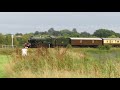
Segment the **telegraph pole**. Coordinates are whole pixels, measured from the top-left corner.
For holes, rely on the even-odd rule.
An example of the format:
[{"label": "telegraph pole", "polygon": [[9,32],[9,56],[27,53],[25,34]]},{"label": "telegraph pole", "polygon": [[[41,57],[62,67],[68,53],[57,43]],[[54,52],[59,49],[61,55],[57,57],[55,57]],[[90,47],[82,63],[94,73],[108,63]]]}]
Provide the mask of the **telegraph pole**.
[{"label": "telegraph pole", "polygon": [[12,49],[13,47],[13,36],[14,38],[13,34],[11,35],[12,41]]}]

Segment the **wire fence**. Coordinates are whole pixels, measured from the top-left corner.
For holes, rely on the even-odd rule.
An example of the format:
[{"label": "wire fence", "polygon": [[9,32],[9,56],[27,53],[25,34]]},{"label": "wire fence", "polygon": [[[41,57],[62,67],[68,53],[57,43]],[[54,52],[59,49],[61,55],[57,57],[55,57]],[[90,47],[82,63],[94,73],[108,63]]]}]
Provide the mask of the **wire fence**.
[{"label": "wire fence", "polygon": [[18,46],[14,45],[2,45],[2,48],[16,48]]}]

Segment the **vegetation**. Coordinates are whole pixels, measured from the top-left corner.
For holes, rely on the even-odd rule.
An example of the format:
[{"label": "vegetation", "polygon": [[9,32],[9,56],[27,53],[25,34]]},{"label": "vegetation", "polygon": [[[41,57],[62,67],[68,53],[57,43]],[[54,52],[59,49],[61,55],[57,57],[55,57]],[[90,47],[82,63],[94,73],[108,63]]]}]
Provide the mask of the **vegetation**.
[{"label": "vegetation", "polygon": [[[120,37],[120,33],[117,33],[111,30],[104,29],[100,29],[96,30],[93,34],[91,34],[85,31],[83,32],[78,32],[76,28],[72,28],[74,29],[70,31],[71,30],[65,29],[58,31],[53,29],[55,28],[51,28],[47,31],[43,31],[43,32],[36,31],[33,33],[28,33],[24,34],[20,33],[16,33],[14,36],[14,42],[13,44],[17,46],[18,47],[23,47],[24,44],[28,42],[28,40],[31,36],[42,37],[61,37],[65,38],[72,37],[89,37],[87,38],[92,37],[100,37],[107,38],[105,37],[110,38],[118,38]],[[7,34],[3,35],[4,34],[0,33],[0,47],[2,47],[2,45],[10,45],[12,44],[11,34]]]},{"label": "vegetation", "polygon": [[104,37],[105,38],[113,36],[116,37],[118,36],[119,38],[120,34],[113,32],[115,31],[104,29],[98,29],[100,30],[96,30],[93,35],[99,37]]},{"label": "vegetation", "polygon": [[[71,78],[119,78],[120,76],[120,57],[119,52],[120,54],[120,49],[118,48],[112,48],[109,50],[100,50],[96,48],[73,48],[69,46],[67,47],[69,48],[58,48],[60,47],[52,48],[46,48],[28,49],[28,56],[24,57],[21,56],[21,49],[19,49],[19,48],[15,50],[17,52],[12,52],[11,58],[4,66],[4,70],[2,72],[4,71],[4,74],[2,77],[15,78],[39,78],[37,77],[44,78],[49,78],[53,77],[60,78],[66,78],[64,77]],[[2,58],[5,58],[0,60],[9,60],[5,57]],[[2,65],[2,67],[3,70],[3,66]]]},{"label": "vegetation", "polygon": [[[10,77],[14,78],[19,77],[23,77],[27,78],[32,77],[41,77],[46,78],[53,77],[62,78],[66,77],[70,78],[81,77],[85,77],[89,78],[90,77],[100,78],[108,77],[106,78],[116,77],[120,77],[120,57],[119,52],[120,54],[120,49],[118,48],[112,48],[110,45],[100,46],[97,48],[74,48],[70,45],[67,46],[67,48],[62,48],[58,47],[54,48],[42,48],[32,49],[28,48],[28,56],[22,57],[21,54],[21,47],[23,47],[23,44],[26,43],[31,36],[50,37],[61,37],[61,40],[64,36],[64,38],[71,37],[104,37],[104,38],[108,37],[113,38],[120,37],[120,34],[115,32],[111,30],[104,29],[100,29],[96,30],[93,34],[91,34],[87,32],[80,32],[82,33],[77,32],[76,28],[75,28],[71,31],[67,29],[62,30],[58,31],[54,30],[54,28],[50,28],[48,31],[42,32],[37,31],[33,33],[28,33],[24,34],[20,33],[16,33],[14,36],[14,45],[18,46],[17,47],[16,49],[5,49],[1,48],[0,51],[0,73],[1,71],[0,77]],[[0,34],[0,47],[2,47],[2,45],[11,45],[11,34]],[[66,44],[66,41],[62,42],[64,43],[65,42]]]},{"label": "vegetation", "polygon": [[8,55],[0,55],[0,78],[5,78],[6,77],[5,68],[5,64],[7,64],[9,62],[10,58],[10,56]]},{"label": "vegetation", "polygon": [[101,45],[103,46],[98,46],[99,50],[109,50],[113,47],[110,45],[103,45],[105,46]]}]

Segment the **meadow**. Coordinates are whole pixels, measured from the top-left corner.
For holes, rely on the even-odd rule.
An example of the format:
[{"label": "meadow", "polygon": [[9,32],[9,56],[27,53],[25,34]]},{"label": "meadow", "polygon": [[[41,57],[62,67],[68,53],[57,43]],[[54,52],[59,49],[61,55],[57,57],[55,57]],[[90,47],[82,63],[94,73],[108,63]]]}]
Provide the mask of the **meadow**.
[{"label": "meadow", "polygon": [[5,66],[4,65],[8,63],[10,59],[10,56],[8,55],[0,55],[0,78],[5,78],[6,77],[5,70]]},{"label": "meadow", "polygon": [[100,50],[97,48],[71,48],[73,47],[65,48],[61,48],[58,47],[54,48],[40,48],[34,49],[28,48],[28,55],[23,57],[22,55],[21,57],[21,48],[11,49],[0,49],[0,77],[3,78],[3,77],[8,78],[119,78],[120,76],[120,48],[112,48],[109,50]]}]

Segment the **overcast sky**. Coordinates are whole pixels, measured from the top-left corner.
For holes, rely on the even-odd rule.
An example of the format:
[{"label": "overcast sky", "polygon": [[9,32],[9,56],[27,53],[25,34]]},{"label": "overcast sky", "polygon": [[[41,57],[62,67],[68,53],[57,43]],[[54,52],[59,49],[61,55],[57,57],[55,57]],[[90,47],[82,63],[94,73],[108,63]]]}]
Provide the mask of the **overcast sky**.
[{"label": "overcast sky", "polygon": [[38,31],[46,31],[50,28],[54,28],[56,30],[68,29],[71,30],[74,28],[76,28],[78,32],[81,32],[86,31],[90,33],[92,33],[96,30],[101,28],[113,30],[114,31],[120,33],[120,12],[0,12],[0,33],[5,33],[3,34],[9,33],[13,34],[18,33],[28,33]]}]

